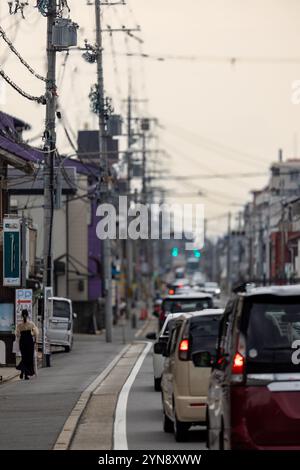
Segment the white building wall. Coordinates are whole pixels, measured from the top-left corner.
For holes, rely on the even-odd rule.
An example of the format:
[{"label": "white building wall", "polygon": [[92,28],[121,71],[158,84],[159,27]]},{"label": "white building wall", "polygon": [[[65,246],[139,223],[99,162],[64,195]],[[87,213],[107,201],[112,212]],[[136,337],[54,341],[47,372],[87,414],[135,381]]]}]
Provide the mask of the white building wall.
[{"label": "white building wall", "polygon": [[[69,203],[69,249],[70,259],[69,270],[81,272],[83,277],[81,277],[74,273],[69,273],[69,295],[72,300],[88,300],[88,225],[90,221],[90,203],[85,199],[77,199],[72,202],[72,196],[68,196],[71,200]],[[18,208],[29,207],[24,210],[24,215],[31,218],[37,227],[37,258],[43,258],[43,239],[44,235],[43,218],[43,195],[34,196],[12,196],[12,199],[17,201]],[[62,257],[61,262],[66,262],[65,256],[67,249],[66,200],[66,196],[62,196],[62,208],[54,211],[53,240],[53,260]],[[57,295],[62,296],[66,296],[67,292],[66,287],[66,275],[59,275],[57,285]],[[80,187],[75,198],[87,192],[87,178],[81,176],[80,181]],[[80,289],[79,280],[82,279],[83,290]]]}]

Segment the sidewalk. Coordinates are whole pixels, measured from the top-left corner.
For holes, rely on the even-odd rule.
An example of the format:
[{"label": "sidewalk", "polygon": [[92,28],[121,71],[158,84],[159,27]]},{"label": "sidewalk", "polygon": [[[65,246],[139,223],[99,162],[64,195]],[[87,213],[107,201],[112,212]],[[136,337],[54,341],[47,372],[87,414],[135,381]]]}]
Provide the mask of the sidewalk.
[{"label": "sidewalk", "polygon": [[14,368],[10,367],[0,367],[0,385],[4,383],[13,379],[18,376],[20,372]]},{"label": "sidewalk", "polygon": [[[1,417],[0,436],[0,450],[43,450],[52,449],[66,421],[82,394],[121,351],[124,347],[125,343],[130,344],[141,326],[148,323],[138,321],[137,328],[133,330],[127,322],[125,328],[119,325],[113,328],[113,343],[106,343],[104,330],[100,335],[76,335],[73,349],[69,354],[62,351],[53,353],[51,357],[51,368],[39,368],[38,377],[28,381],[12,380],[0,385],[0,413]],[[144,330],[139,338],[144,339]],[[8,375],[8,370],[3,368],[6,376]]]},{"label": "sidewalk", "polygon": [[[147,321],[140,321],[137,315],[137,328],[130,333],[129,332],[129,322],[126,322],[126,325],[122,324],[122,321],[119,321],[118,325],[114,326],[114,333],[117,333],[118,339],[125,343],[129,342],[133,339],[132,332],[136,334],[142,333],[142,328],[147,325]],[[19,376],[20,372],[14,367],[10,367],[0,366],[0,385],[10,381]],[[38,354],[38,368],[42,368],[42,355],[40,351]],[[105,336],[105,330],[103,330],[100,335],[95,336]],[[80,334],[75,334],[75,340],[81,336]],[[55,348],[54,352],[58,352],[59,348]],[[91,335],[92,338],[94,335]]]}]

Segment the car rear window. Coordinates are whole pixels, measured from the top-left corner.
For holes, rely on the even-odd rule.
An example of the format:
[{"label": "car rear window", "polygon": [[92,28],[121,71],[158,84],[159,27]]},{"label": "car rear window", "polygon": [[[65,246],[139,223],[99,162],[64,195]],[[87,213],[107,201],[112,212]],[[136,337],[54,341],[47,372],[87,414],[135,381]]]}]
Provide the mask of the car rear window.
[{"label": "car rear window", "polygon": [[177,313],[181,312],[185,313],[188,312],[192,312],[202,310],[208,308],[212,308],[213,305],[211,297],[196,299],[168,299],[164,301],[163,307],[165,312],[172,313]]},{"label": "car rear window", "polygon": [[70,318],[70,306],[68,302],[62,301],[54,300],[53,305],[53,315],[54,317],[63,318]]},{"label": "car rear window", "polygon": [[219,329],[219,323],[221,319],[222,315],[208,315],[195,318],[191,321],[190,327],[190,331],[191,351],[193,353],[200,351],[207,351],[211,353],[211,354],[215,354],[216,350],[216,346]]},{"label": "car rear window", "polygon": [[300,305],[299,298],[287,299],[281,297],[280,299],[263,302],[253,302],[249,309],[246,334],[247,372],[287,372],[300,370],[300,367],[293,364],[292,359],[293,350],[292,345],[295,340],[300,340]]}]

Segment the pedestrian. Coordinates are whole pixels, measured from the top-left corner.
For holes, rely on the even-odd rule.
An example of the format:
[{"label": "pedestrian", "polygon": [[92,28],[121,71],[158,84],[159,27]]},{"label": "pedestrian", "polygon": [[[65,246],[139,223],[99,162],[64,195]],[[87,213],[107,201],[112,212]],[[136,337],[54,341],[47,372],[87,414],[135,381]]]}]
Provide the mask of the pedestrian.
[{"label": "pedestrian", "polygon": [[38,329],[34,323],[29,320],[29,314],[27,309],[23,309],[21,314],[22,320],[18,323],[16,333],[17,339],[19,342],[19,346],[21,354],[21,360],[20,364],[15,368],[21,371],[20,378],[21,379],[29,380],[29,377],[35,375],[34,364],[34,354],[35,342],[37,345],[38,333]]}]

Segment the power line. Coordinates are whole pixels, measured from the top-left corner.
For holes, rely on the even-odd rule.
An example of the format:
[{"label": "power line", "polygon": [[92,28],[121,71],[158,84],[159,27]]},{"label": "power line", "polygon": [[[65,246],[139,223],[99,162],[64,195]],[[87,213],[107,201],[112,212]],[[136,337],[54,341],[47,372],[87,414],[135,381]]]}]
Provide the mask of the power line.
[{"label": "power line", "polygon": [[4,69],[0,68],[0,74],[6,82],[22,96],[28,100],[37,102],[37,103],[45,105],[46,104],[46,100],[45,95],[38,97],[31,95],[23,90],[14,82],[10,79],[3,70]]},{"label": "power line", "polygon": [[[143,59],[147,59],[156,61],[160,62],[169,61],[183,61],[192,62],[215,63],[221,63],[228,64],[232,66],[243,64],[267,64],[271,65],[284,64],[300,64],[300,57],[272,57],[230,56],[188,55],[160,54],[154,54],[144,53],[138,52],[140,53],[127,53],[126,55],[129,57],[135,57]],[[119,53],[117,55],[121,56],[125,54]]]},{"label": "power line", "polygon": [[[234,148],[223,144],[208,138],[200,135],[190,130],[185,129],[175,124],[170,123],[165,127],[162,128],[169,132],[176,137],[182,139],[192,145],[207,148],[211,151],[215,152],[219,152],[225,154],[227,159],[228,158],[236,161],[237,156],[244,159],[246,164],[251,164],[251,166],[257,166],[255,162],[256,161],[261,164],[263,164],[262,158]],[[173,132],[169,127],[173,127]]]},{"label": "power line", "polygon": [[28,69],[30,73],[40,80],[46,82],[46,78],[40,75],[33,70],[33,69],[15,48],[10,40],[1,26],[0,27],[0,35],[7,44],[11,50],[18,58],[23,65]]},{"label": "power line", "polygon": [[267,176],[265,172],[248,172],[250,173],[244,172],[246,173],[228,173],[208,174],[204,174],[182,175],[175,175],[165,176],[165,175],[150,177],[151,179],[158,180],[176,180],[181,181],[190,180],[197,179],[195,180],[202,179],[226,179],[245,178],[249,178]]}]

